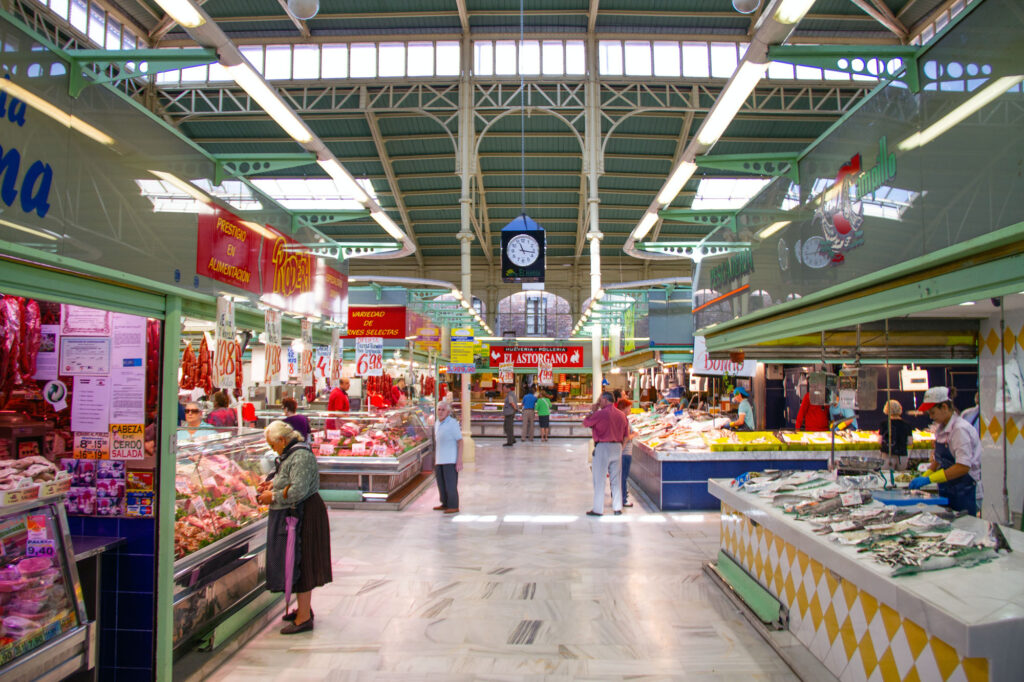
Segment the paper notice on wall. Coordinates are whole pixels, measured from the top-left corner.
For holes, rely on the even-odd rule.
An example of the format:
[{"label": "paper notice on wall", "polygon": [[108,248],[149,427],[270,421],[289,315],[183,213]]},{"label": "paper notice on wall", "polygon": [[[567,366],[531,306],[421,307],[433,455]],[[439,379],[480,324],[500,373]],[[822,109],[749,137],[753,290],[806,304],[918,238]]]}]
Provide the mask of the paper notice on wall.
[{"label": "paper notice on wall", "polygon": [[111,312],[84,307],[64,304],[61,308],[61,335],[84,336],[109,336],[111,332]]},{"label": "paper notice on wall", "polygon": [[145,423],[146,368],[145,363],[146,351],[146,318],[124,314],[114,314],[112,322],[113,330],[112,336],[110,384],[111,402],[109,420],[115,423]]},{"label": "paper notice on wall", "polygon": [[50,381],[58,378],[60,325],[41,325],[41,342],[36,362],[36,371],[32,378],[38,380]]},{"label": "paper notice on wall", "polygon": [[73,379],[71,428],[72,432],[107,432],[110,424],[109,412],[111,383],[109,377],[88,377],[80,376]]},{"label": "paper notice on wall", "polygon": [[145,457],[144,442],[144,426],[141,422],[136,424],[124,423],[112,423],[110,427],[110,444],[109,459],[114,460],[140,460]]}]

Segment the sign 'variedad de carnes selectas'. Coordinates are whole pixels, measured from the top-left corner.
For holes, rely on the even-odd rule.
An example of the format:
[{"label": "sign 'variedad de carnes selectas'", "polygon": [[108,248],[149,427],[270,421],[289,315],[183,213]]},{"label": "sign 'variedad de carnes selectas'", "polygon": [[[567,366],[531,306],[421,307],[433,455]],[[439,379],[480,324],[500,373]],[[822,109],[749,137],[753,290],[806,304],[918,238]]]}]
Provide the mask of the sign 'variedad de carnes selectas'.
[{"label": "sign 'variedad de carnes selectas'", "polygon": [[406,308],[402,306],[349,306],[348,315],[348,338],[371,337],[378,337],[386,339],[406,339]]},{"label": "sign 'variedad de carnes selectas'", "polygon": [[583,367],[583,348],[576,346],[497,346],[491,345],[489,355],[491,367],[500,367],[502,362],[513,361],[516,368],[536,368],[542,360],[548,362],[554,367]]}]

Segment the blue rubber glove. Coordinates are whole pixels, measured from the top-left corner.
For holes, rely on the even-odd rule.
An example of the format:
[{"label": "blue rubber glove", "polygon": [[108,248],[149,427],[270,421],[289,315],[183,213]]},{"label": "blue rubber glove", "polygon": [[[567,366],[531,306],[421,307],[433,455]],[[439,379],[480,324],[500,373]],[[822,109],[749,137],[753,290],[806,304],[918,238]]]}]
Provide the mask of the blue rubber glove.
[{"label": "blue rubber glove", "polygon": [[920,476],[915,478],[909,483],[908,488],[912,490],[915,490],[920,488],[931,483],[931,479],[927,476]]}]

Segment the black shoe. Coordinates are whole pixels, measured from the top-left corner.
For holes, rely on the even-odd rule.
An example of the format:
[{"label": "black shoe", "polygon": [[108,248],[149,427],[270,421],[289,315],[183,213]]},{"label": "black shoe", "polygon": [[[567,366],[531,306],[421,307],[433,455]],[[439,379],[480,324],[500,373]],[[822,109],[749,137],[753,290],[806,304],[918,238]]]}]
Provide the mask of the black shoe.
[{"label": "black shoe", "polygon": [[514,443],[507,443],[503,444],[503,447],[510,447],[514,445]]},{"label": "black shoe", "polygon": [[312,617],[300,624],[290,623],[282,628],[279,632],[283,635],[288,635],[311,631],[314,629],[314,621]]},{"label": "black shoe", "polygon": [[624,502],[623,505],[623,507],[632,507],[634,506],[633,503],[629,502]]},{"label": "black shoe", "polygon": [[615,512],[614,510],[614,515],[621,515],[622,513],[622,511],[620,510],[616,510]]},{"label": "black shoe", "polygon": [[602,516],[603,514],[595,512],[591,510],[587,510],[586,515],[591,516]]},{"label": "black shoe", "polygon": [[[290,622],[294,622],[297,616],[297,609],[287,613],[282,617],[282,621]],[[310,612],[311,618],[314,616],[313,612],[311,608]]]}]

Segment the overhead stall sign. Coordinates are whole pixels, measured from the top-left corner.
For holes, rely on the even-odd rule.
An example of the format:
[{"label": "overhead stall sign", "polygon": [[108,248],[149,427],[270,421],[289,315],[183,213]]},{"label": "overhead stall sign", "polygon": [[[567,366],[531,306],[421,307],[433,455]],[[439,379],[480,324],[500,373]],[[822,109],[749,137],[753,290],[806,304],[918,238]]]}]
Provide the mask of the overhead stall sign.
[{"label": "overhead stall sign", "polygon": [[727,374],[738,377],[752,378],[756,371],[757,362],[753,360],[746,360],[740,364],[727,359],[711,359],[708,355],[706,347],[706,339],[702,336],[694,336],[692,375],[719,376]]},{"label": "overhead stall sign", "polygon": [[196,270],[198,274],[255,293],[261,293],[261,283],[258,276],[258,270],[261,236],[243,223],[239,217],[221,209],[198,215],[198,229]]},{"label": "overhead stall sign", "polygon": [[553,367],[578,368],[583,368],[583,347],[545,346],[501,346],[491,345],[489,355],[491,367],[500,367],[502,362],[512,362],[516,368],[536,368],[542,360],[550,363]]},{"label": "overhead stall sign", "polygon": [[402,306],[350,306],[348,313],[348,338],[356,338],[369,336],[390,339],[406,339],[406,308]]},{"label": "overhead stall sign", "polygon": [[451,331],[450,344],[450,362],[448,368],[449,373],[472,374],[476,368],[474,357],[475,340],[473,328],[458,328]]}]

